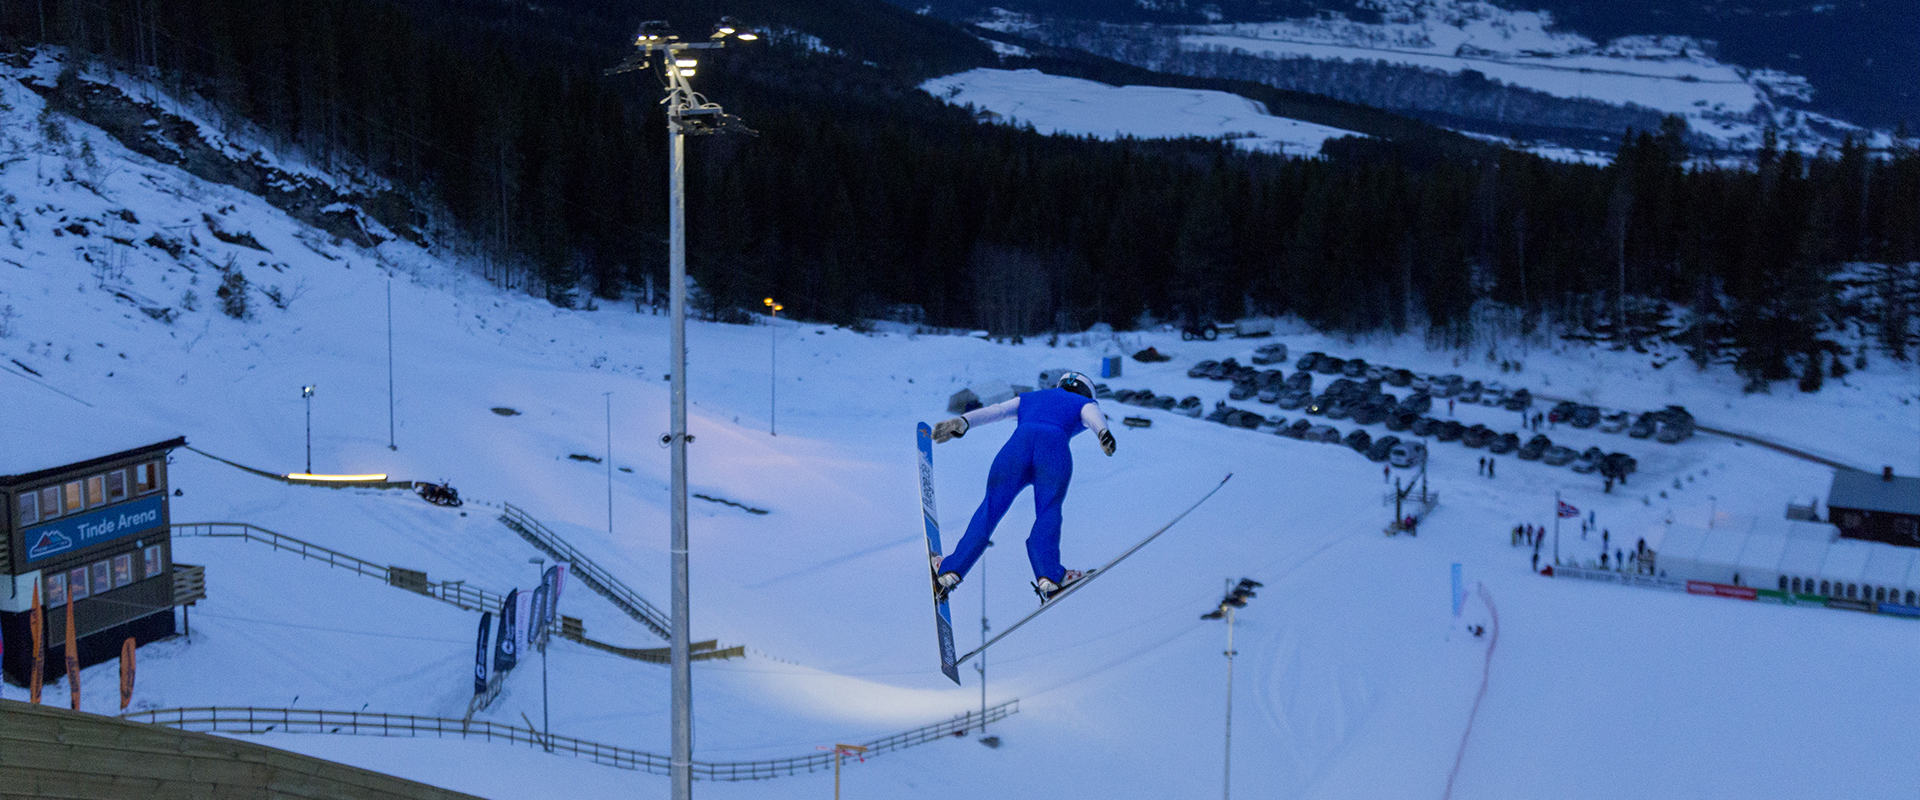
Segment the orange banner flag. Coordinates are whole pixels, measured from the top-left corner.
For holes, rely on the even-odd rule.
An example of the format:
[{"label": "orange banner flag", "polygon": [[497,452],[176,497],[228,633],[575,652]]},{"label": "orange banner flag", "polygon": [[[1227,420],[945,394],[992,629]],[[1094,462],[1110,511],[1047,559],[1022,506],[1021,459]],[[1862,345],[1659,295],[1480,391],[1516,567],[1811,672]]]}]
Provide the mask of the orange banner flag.
[{"label": "orange banner flag", "polygon": [[134,637],[128,637],[123,642],[120,659],[120,708],[123,713],[127,710],[131,702],[135,679],[135,657],[136,643]]},{"label": "orange banner flag", "polygon": [[78,659],[73,609],[74,603],[70,595],[65,607],[65,665],[70,687],[71,709],[79,712],[81,693],[79,658]]},{"label": "orange banner flag", "polygon": [[32,611],[30,617],[30,626],[32,643],[31,670],[29,678],[30,702],[38,705],[41,701],[45,661],[44,634],[44,614],[38,581],[33,590]]}]

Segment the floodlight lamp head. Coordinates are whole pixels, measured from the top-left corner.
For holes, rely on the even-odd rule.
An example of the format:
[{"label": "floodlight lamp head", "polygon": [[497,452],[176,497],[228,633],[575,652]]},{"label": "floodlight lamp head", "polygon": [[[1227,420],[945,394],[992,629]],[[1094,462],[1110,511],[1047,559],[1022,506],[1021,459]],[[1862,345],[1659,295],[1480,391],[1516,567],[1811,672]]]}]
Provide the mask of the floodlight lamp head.
[{"label": "floodlight lamp head", "polygon": [[644,21],[636,35],[636,43],[641,45],[675,40],[679,38],[673,33],[670,23],[664,20]]},{"label": "floodlight lamp head", "polygon": [[312,396],[317,385],[308,385],[302,387],[302,394],[303,398]]}]

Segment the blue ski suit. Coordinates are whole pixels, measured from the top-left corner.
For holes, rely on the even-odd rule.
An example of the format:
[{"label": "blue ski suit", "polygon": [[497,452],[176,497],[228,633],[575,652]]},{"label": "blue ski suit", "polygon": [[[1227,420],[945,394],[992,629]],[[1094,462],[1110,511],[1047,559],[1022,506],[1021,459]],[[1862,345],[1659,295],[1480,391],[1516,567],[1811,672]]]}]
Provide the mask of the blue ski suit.
[{"label": "blue ski suit", "polygon": [[1066,571],[1061,563],[1059,545],[1063,517],[1062,508],[1072,473],[1072,458],[1068,445],[1072,436],[1090,427],[1105,428],[1095,401],[1064,389],[1055,388],[1025,393],[1013,400],[966,414],[970,426],[1017,415],[1016,429],[991,463],[985,498],[972,517],[965,535],[941,562],[940,572],[954,572],[964,577],[984,551],[993,532],[1019,493],[1030,484],[1034,489],[1036,519],[1026,544],[1034,576],[1060,582]]}]

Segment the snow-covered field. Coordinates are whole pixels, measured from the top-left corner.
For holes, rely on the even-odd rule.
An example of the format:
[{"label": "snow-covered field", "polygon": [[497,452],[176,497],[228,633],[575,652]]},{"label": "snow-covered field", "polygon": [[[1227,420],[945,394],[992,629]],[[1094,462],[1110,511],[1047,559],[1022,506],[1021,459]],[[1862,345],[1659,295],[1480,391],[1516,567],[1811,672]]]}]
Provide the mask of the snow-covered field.
[{"label": "snow-covered field", "polygon": [[[1383,537],[1382,467],[1345,450],[1114,405],[1108,415],[1151,417],[1151,429],[1118,428],[1119,453],[1109,460],[1082,436],[1064,546],[1069,567],[1100,563],[1233,472],[1221,494],[1132,560],[989,652],[987,702],[1019,698],[1020,713],[993,728],[1003,747],[939,741],[847,767],[845,797],[1079,795],[1118,798],[1194,797],[1220,791],[1226,631],[1202,619],[1229,578],[1266,584],[1238,619],[1232,781],[1240,796],[1415,797],[1453,797],[1914,797],[1920,781],[1905,723],[1920,703],[1909,669],[1920,635],[1914,620],[1728,601],[1536,577],[1503,537],[1515,523],[1548,524],[1556,492],[1622,540],[1657,534],[1667,516],[1778,515],[1787,500],[1825,493],[1827,469],[1709,435],[1673,447],[1590,431],[1554,437],[1627,451],[1641,463],[1630,487],[1603,495],[1598,478],[1502,457],[1495,480],[1465,473],[1466,449],[1436,444],[1430,481],[1444,501],[1415,537]],[[172,467],[175,521],[239,521],[496,591],[533,584],[535,551],[492,517],[508,501],[546,522],[657,604],[667,603],[666,320],[619,303],[573,312],[486,285],[463,266],[397,242],[373,252],[331,243],[252,197],[134,157],[87,126],[66,121],[67,145],[48,145],[36,97],[8,78],[0,127],[8,232],[0,253],[0,416],[7,439],[59,437],[63,429],[119,418],[185,435],[194,447],[267,470],[304,467],[302,385],[313,384],[313,468],[451,481],[469,501],[460,511],[430,506],[407,494],[284,486],[179,450]],[[689,326],[693,490],[770,511],[693,503],[693,635],[748,646],[749,658],[695,665],[697,760],[727,761],[798,756],[935,722],[980,704],[977,675],[956,688],[938,674],[921,543],[912,426],[941,417],[948,393],[979,379],[1029,382],[1045,367],[1097,368],[1097,357],[1152,345],[1178,358],[1156,366],[1129,361],[1113,386],[1222,399],[1226,386],[1184,377],[1197,358],[1247,357],[1263,340],[1184,342],[1171,333],[1082,334],[1055,348],[887,330],[870,334],[782,320],[777,326]],[[142,649],[137,706],[254,705],[460,716],[470,693],[474,615],[245,541],[178,539],[177,559],[207,565],[208,598],[193,611],[193,635]],[[1608,351],[1504,344],[1495,358],[1524,361],[1525,372],[1501,375],[1480,353],[1430,352],[1415,338],[1342,341],[1283,327],[1288,346],[1527,385],[1540,393],[1638,409],[1683,402],[1707,425],[1749,431],[1858,466],[1920,470],[1920,370],[1880,358],[1817,395],[1740,396],[1735,376]],[[271,734],[267,743],[491,797],[608,797],[667,792],[666,779],[483,742]],[[667,671],[557,640],[549,654],[554,732],[659,753],[668,751]],[[981,603],[997,628],[1033,606],[1020,546],[1032,510],[1017,503],[985,565],[954,597],[961,644],[975,640]],[[996,425],[936,450],[941,520],[955,536],[983,494],[984,473],[1007,429]],[[599,597],[575,587],[563,603],[594,638],[633,647],[659,644]],[[1497,650],[1461,629],[1493,618],[1477,594],[1459,623],[1450,616],[1448,566],[1458,561],[1498,608]],[[820,797],[830,790],[825,775],[697,787],[707,797]],[[541,715],[538,669],[518,669],[486,718],[508,725]],[[212,290],[229,256],[256,286],[251,320],[222,316]],[[385,297],[393,291],[398,450],[388,450]],[[115,711],[112,662],[86,671],[87,710]],[[608,392],[612,403],[612,531],[604,466],[566,458],[604,452]],[[257,237],[265,252],[215,241],[200,214]],[[1463,405],[1458,418],[1513,429],[1517,414]],[[1560,532],[1563,555],[1590,559],[1598,546],[1571,526]],[[768,434],[770,348],[777,344],[778,437]],[[143,314],[113,291],[175,308],[171,324]],[[141,243],[156,233],[190,243],[180,261]],[[282,310],[257,295],[267,285],[306,288]],[[1490,672],[1470,737],[1464,737],[1485,666]],[[88,173],[76,148],[85,139],[101,166]]]},{"label": "snow-covered field", "polygon": [[1113,139],[1125,136],[1144,139],[1195,137],[1231,140],[1238,147],[1280,154],[1315,156],[1326,139],[1363,134],[1269,114],[1262,104],[1228,92],[1145,86],[1113,86],[1089,80],[1046,74],[1034,69],[1007,70],[980,68],[923,82],[922,89],[946,102],[996,114],[998,123],[1030,126],[1042,133]]}]

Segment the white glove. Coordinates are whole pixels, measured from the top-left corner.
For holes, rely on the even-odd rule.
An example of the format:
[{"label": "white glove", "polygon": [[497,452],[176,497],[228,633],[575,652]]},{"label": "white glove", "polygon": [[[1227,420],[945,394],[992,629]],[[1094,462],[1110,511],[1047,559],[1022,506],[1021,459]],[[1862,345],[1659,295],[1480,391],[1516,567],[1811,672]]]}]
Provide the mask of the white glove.
[{"label": "white glove", "polygon": [[934,426],[933,435],[935,443],[944,443],[952,439],[963,437],[970,427],[970,423],[963,417],[955,417],[938,423]]},{"label": "white glove", "polygon": [[1116,449],[1116,443],[1111,431],[1103,430],[1098,433],[1099,443],[1105,455],[1112,456]]}]

